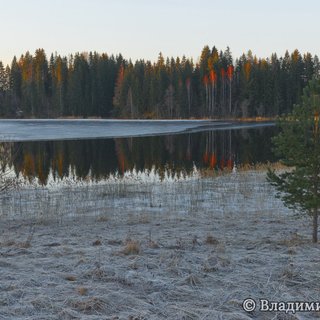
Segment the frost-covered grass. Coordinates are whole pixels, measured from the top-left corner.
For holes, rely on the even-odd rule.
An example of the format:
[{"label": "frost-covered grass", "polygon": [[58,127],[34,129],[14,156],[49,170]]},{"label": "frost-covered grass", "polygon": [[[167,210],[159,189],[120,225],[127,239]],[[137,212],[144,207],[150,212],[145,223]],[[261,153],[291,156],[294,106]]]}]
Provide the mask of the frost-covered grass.
[{"label": "frost-covered grass", "polygon": [[320,301],[319,280],[320,248],[311,242],[311,229],[309,219],[297,219],[294,213],[286,209],[279,200],[274,198],[274,190],[265,180],[265,171],[242,171],[234,173],[205,178],[197,174],[184,179],[124,179],[117,178],[99,183],[71,183],[60,188],[52,187],[24,187],[19,191],[1,197],[1,209],[0,266],[1,270],[0,293],[0,319],[315,319],[320,317],[319,313],[312,312],[294,315],[254,312],[250,314],[243,312],[241,305],[246,297],[269,299],[273,301]]}]

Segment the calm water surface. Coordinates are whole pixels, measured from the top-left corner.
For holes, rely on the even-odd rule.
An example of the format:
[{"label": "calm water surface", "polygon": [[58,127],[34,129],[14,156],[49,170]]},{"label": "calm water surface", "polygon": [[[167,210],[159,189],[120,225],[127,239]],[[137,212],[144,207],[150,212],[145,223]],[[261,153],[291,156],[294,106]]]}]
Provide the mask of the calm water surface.
[{"label": "calm water surface", "polygon": [[122,175],[126,172],[134,169],[139,171],[155,169],[161,174],[167,170],[174,174],[188,174],[192,172],[195,166],[199,169],[207,169],[216,170],[226,168],[231,168],[235,165],[263,163],[276,160],[271,151],[271,137],[275,135],[276,127],[260,127],[262,128],[228,130],[208,131],[184,134],[129,138],[49,141],[17,142],[12,144],[14,159],[11,164],[17,175],[21,175],[30,180],[37,178],[43,184],[47,184],[48,176],[52,174],[56,180],[63,179],[72,175],[79,179],[91,178],[98,181],[107,178],[112,174]]}]

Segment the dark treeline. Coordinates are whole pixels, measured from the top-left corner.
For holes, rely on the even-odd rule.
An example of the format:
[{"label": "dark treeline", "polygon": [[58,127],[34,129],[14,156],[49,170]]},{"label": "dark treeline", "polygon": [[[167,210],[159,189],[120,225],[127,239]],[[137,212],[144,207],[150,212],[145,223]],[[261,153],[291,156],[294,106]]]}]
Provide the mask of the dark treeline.
[{"label": "dark treeline", "polygon": [[18,59],[14,56],[11,66],[6,67],[0,62],[0,117],[35,117],[50,118],[71,116],[80,117],[156,118],[221,117],[270,117],[291,111],[293,104],[297,103],[308,80],[319,75],[320,65],[318,57],[309,53],[301,54],[297,49],[292,53],[287,52],[280,58],[275,54],[266,59],[259,59],[250,52],[234,60],[229,49],[222,51],[206,46],[202,50],[198,64],[191,59],[183,58],[164,58],[160,52],[157,62],[125,60],[121,55],[116,56],[94,53],[78,53],[67,58],[53,53],[48,59],[43,49],[38,49],[33,56],[28,52]]}]

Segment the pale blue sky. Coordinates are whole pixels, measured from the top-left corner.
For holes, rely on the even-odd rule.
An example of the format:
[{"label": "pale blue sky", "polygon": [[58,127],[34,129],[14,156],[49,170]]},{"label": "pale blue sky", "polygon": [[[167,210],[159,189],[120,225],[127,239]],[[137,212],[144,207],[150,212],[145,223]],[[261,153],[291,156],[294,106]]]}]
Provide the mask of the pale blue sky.
[{"label": "pale blue sky", "polygon": [[296,48],[303,52],[309,52],[320,55],[320,4],[319,0],[290,1],[228,0],[200,0],[196,1],[184,0],[17,0],[0,0],[0,24],[1,28],[0,59],[5,63],[10,63],[14,55],[19,56],[28,50],[32,53],[38,48],[44,48],[48,56],[55,51],[63,55],[77,52],[90,51],[106,52],[110,54],[122,53],[125,58],[156,60],[160,51],[166,56],[188,56],[197,60],[204,45],[215,46],[223,50],[229,46],[235,58],[250,49],[259,57],[266,57],[275,52],[282,56],[287,48],[290,52]]}]

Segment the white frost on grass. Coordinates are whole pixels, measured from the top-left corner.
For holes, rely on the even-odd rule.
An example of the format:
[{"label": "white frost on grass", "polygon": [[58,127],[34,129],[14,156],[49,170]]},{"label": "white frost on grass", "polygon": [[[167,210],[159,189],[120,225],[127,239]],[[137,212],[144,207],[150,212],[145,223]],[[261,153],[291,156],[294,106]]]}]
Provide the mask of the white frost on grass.
[{"label": "white frost on grass", "polygon": [[53,173],[51,168],[45,185],[45,187],[37,177],[32,178],[24,177],[21,172],[17,178],[14,170],[6,165],[5,172],[5,177],[12,179],[16,179],[18,185],[24,189],[39,189],[58,190],[67,187],[83,187],[121,184],[128,185],[137,184],[168,183],[183,182],[200,178],[200,174],[195,165],[190,173],[182,172],[178,173],[166,168],[163,172],[161,172],[153,166],[151,170],[145,169],[144,171],[135,169],[126,171],[122,175],[119,172],[111,173],[106,177],[97,179],[93,177],[90,171],[86,177],[81,179],[77,175],[70,165],[67,176],[59,177]]},{"label": "white frost on grass", "polygon": [[312,312],[287,315],[283,313],[262,313],[258,311],[248,314],[242,310],[241,304],[247,297],[269,299],[273,301],[320,301],[319,281],[320,251],[318,246],[311,243],[309,218],[299,220],[274,197],[274,190],[265,180],[265,172],[238,172],[233,174],[171,183],[154,182],[129,184],[120,182],[100,185],[66,187],[59,189],[38,188],[33,190],[29,188],[1,197],[0,254],[1,279],[0,286],[0,319],[116,319],[214,319],[317,319],[320,313]]}]

